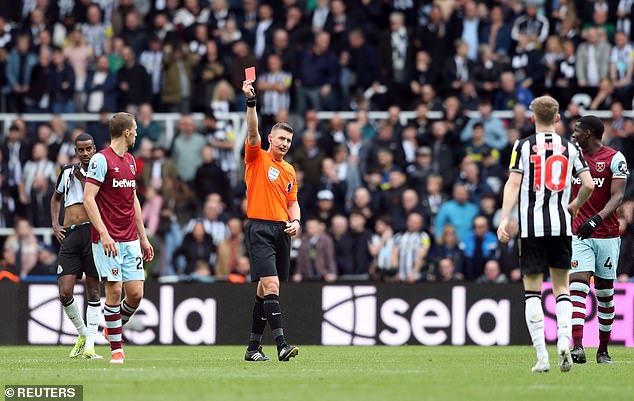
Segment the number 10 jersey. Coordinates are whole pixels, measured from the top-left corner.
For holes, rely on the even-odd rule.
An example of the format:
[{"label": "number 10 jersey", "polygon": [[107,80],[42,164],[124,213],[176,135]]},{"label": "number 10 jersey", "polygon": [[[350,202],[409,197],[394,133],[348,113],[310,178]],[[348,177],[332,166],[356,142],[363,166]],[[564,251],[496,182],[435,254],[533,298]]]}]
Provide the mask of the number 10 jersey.
[{"label": "number 10 jersey", "polygon": [[509,169],[513,172],[523,174],[519,196],[520,238],[556,236],[572,236],[571,217],[567,208],[570,201],[572,178],[589,169],[578,146],[555,133],[547,132],[541,132],[529,137],[516,141],[513,148]]}]

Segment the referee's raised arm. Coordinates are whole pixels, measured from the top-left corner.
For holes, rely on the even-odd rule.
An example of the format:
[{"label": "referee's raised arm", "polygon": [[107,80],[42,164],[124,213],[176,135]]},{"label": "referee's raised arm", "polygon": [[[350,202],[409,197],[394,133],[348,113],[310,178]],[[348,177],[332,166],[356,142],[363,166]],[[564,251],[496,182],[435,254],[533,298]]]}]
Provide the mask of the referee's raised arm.
[{"label": "referee's raised arm", "polygon": [[247,128],[247,138],[249,146],[257,146],[262,142],[258,130],[258,119],[255,104],[256,97],[255,90],[253,86],[253,80],[245,80],[243,83],[242,89],[247,99],[247,110],[246,114]]}]

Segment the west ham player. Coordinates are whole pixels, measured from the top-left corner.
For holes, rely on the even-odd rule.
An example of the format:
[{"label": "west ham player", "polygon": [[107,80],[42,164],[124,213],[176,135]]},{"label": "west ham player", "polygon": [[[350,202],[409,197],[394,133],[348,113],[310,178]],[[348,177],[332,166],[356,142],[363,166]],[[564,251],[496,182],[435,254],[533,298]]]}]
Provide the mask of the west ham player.
[{"label": "west ham player", "polygon": [[[574,363],[586,363],[586,357],[582,342],[586,308],[585,300],[589,290],[590,277],[594,275],[595,292],[598,300],[599,337],[600,343],[596,356],[597,363],[613,363],[608,353],[608,343],[615,314],[613,300],[614,291],[613,284],[616,274],[620,251],[619,225],[616,212],[623,200],[628,174],[627,164],[624,156],[619,152],[601,144],[604,127],[602,121],[595,116],[587,115],[578,120],[572,137],[581,148],[584,157],[587,162],[595,184],[595,189],[589,200],[580,210],[573,222],[573,230],[577,236],[572,238],[572,255],[570,281],[570,288],[573,305],[572,332],[574,346],[571,352]],[[573,195],[579,190],[579,182],[573,180]]]},{"label": "west ham player", "polygon": [[[559,106],[556,100],[549,96],[542,96],[531,102],[532,120],[536,127],[536,134],[515,142],[511,157],[509,178],[505,186],[502,210],[502,220],[498,229],[498,237],[501,242],[507,242],[509,238],[507,227],[511,211],[519,199],[520,221],[520,263],[525,291],[525,318],[537,355],[537,362],[531,372],[545,372],[551,369],[545,344],[544,319],[541,297],[543,274],[548,268],[552,278],[554,294],[556,298],[556,312],[558,328],[558,343],[559,367],[562,372],[568,372],[573,365],[569,347],[571,328],[572,304],[569,296],[568,277],[572,236],[571,219],[589,197],[593,189],[592,177],[578,147],[555,133],[555,125],[559,120]],[[581,180],[582,185],[575,199],[569,203],[571,188],[571,179],[573,175]]]},{"label": "west ham player", "polygon": [[[93,156],[89,166],[85,189],[85,205],[92,224],[92,249],[95,262],[101,280],[105,282],[106,302],[104,310],[107,337],[111,345],[112,355],[110,363],[122,364],[124,360],[122,345],[122,326],[137,309],[143,295],[143,283],[145,276],[143,265],[144,260],[149,261],[153,259],[154,251],[148,240],[144,226],[139,202],[135,192],[136,183],[135,179],[136,165],[133,156],[126,151],[135,144],[137,124],[131,114],[122,112],[114,114],[109,122],[111,145]],[[122,286],[125,290],[126,297],[121,305]]]},{"label": "west ham player", "polygon": [[[94,344],[100,316],[100,294],[99,281],[92,255],[90,221],[83,204],[84,186],[89,163],[96,150],[93,137],[83,132],[75,139],[75,151],[80,163],[65,166],[58,178],[56,187],[50,203],[52,220],[52,227],[55,235],[61,245],[59,255],[57,273],[58,277],[59,297],[65,313],[75,326],[79,335],[69,356],[75,358],[81,355],[84,359],[102,359],[94,350]],[[76,279],[81,279],[84,272],[86,276],[86,295],[87,301],[86,322],[85,324],[73,295]],[[64,206],[64,217],[63,226],[59,224],[60,207],[62,202]]]}]

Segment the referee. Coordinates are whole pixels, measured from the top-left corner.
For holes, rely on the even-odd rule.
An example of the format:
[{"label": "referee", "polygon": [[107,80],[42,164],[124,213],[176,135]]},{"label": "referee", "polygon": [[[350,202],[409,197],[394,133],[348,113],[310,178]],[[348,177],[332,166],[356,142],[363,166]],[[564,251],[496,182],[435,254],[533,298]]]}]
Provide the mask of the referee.
[{"label": "referee", "polygon": [[246,245],[250,260],[252,280],[258,282],[255,302],[252,317],[252,328],[248,346],[245,356],[245,361],[269,361],[262,351],[261,343],[263,331],[268,320],[277,346],[279,361],[287,361],[298,354],[299,348],[287,344],[283,331],[283,325],[279,297],[280,280],[287,281],[289,277],[291,237],[297,235],[300,228],[300,209],[297,199],[298,191],[294,167],[282,159],[290,148],[293,136],[293,129],[288,123],[276,123],[268,136],[270,146],[267,152],[261,149],[261,140],[258,130],[258,117],[255,109],[256,99],[252,80],[245,80],[242,89],[247,98],[247,139],[245,147],[245,180],[247,188],[247,213],[248,219],[245,235]]}]

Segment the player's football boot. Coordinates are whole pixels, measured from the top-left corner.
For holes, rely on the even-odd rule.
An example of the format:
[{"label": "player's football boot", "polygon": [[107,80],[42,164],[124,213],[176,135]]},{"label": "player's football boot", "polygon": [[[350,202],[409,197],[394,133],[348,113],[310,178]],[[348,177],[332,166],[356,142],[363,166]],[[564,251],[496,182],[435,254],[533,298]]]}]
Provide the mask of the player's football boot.
[{"label": "player's football boot", "polygon": [[550,364],[548,358],[543,358],[539,360],[538,360],[536,364],[531,370],[532,373],[539,373],[548,372],[550,369]]},{"label": "player's football boot", "polygon": [[596,359],[598,364],[612,364],[613,362],[607,351],[602,351],[604,352],[597,352]]},{"label": "player's football boot", "polygon": [[123,349],[119,349],[119,350],[113,352],[111,357],[110,364],[123,364],[125,358],[124,354]]},{"label": "player's football boot", "polygon": [[584,348],[581,346],[575,345],[571,351],[571,356],[574,363],[581,364],[585,364],[586,362],[586,357]]},{"label": "player's football boot", "polygon": [[298,355],[299,349],[298,347],[286,344],[281,348],[279,349],[278,354],[279,361],[288,361],[292,358]]},{"label": "player's football boot", "polygon": [[571,370],[573,363],[570,350],[567,347],[558,351],[559,355],[559,368],[561,372],[567,372]]},{"label": "player's football boot", "polygon": [[84,336],[78,336],[76,340],[75,344],[69,355],[70,358],[75,358],[82,354],[83,351],[85,346],[86,341],[86,337]]},{"label": "player's football boot", "polygon": [[94,348],[89,348],[91,349],[84,349],[82,356],[83,359],[103,359],[103,357],[97,354]]},{"label": "player's football boot", "polygon": [[266,357],[262,350],[262,346],[259,346],[257,350],[247,350],[245,354],[245,361],[249,361],[260,362],[270,361],[270,358]]}]

